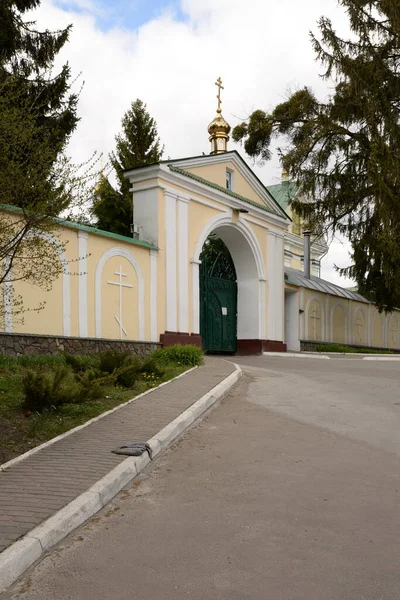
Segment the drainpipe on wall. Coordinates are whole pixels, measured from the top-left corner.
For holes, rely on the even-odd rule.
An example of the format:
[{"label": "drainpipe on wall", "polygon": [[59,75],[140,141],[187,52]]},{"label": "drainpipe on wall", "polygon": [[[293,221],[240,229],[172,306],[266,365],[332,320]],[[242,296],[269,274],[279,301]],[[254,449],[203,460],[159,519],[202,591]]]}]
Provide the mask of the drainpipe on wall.
[{"label": "drainpipe on wall", "polygon": [[304,238],[304,274],[306,278],[310,279],[311,277],[311,259],[310,242],[311,230],[307,230],[303,232]]}]

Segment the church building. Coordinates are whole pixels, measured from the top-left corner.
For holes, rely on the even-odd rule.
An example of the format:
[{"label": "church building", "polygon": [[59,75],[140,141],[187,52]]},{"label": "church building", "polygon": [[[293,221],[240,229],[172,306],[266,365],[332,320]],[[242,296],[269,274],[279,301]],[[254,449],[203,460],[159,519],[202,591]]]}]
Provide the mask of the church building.
[{"label": "church building", "polygon": [[[36,338],[53,340],[53,348],[72,347],[65,342],[74,340],[81,351],[93,348],[93,340],[116,340],[126,343],[196,344],[211,352],[254,354],[270,351],[313,349],[319,342],[334,342],[366,347],[400,349],[400,311],[385,316],[359,294],[326,281],[321,276],[321,258],[328,252],[325,239],[302,231],[302,224],[290,208],[290,199],[301,196],[301,191],[284,173],[280,184],[266,187],[237,152],[228,150],[230,127],[222,115],[220,97],[221,81],[218,80],[218,105],[215,117],[208,126],[210,154],[160,162],[127,171],[125,176],[130,180],[134,209],[133,238],[126,237],[70,222],[60,224],[61,238],[67,242],[61,259],[65,272],[46,293],[25,283],[16,284],[16,290],[32,308],[45,300],[45,308],[38,313],[27,312],[22,324],[13,318],[11,288],[4,288],[6,312],[3,332],[0,336],[0,351],[20,352],[30,348],[40,352],[47,347],[45,342],[35,343]],[[77,275],[71,273],[71,261],[77,265]]]}]

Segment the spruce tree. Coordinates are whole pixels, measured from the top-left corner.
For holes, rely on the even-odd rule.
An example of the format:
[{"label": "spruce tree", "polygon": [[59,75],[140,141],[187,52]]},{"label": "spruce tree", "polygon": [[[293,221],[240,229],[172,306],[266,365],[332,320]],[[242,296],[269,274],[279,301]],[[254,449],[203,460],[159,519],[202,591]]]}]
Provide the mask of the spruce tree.
[{"label": "spruce tree", "polygon": [[53,65],[58,53],[67,41],[71,30],[71,26],[54,32],[47,30],[41,31],[36,27],[36,23],[25,18],[25,13],[40,6],[40,0],[3,0],[0,4],[0,85],[12,86],[15,91],[15,102],[30,107],[36,116],[38,126],[38,143],[40,143],[40,130],[51,144],[54,153],[48,159],[52,163],[64,148],[78,121],[76,111],[78,98],[76,94],[70,93],[70,70],[68,64],[64,65],[59,73],[53,73]]},{"label": "spruce tree", "polygon": [[236,141],[244,140],[244,148],[250,156],[266,160],[270,158],[270,146],[272,138],[283,136],[288,144],[280,152],[283,166],[301,186],[310,203],[293,203],[293,207],[306,219],[313,217],[349,238],[352,249],[352,265],[340,272],[356,279],[360,291],[377,304],[380,309],[389,311],[400,304],[400,3],[396,0],[338,0],[347,14],[352,34],[347,39],[338,35],[331,21],[323,16],[319,21],[320,36],[310,35],[318,59],[325,68],[324,77],[335,82],[333,95],[321,102],[308,87],[294,93],[270,113],[260,110],[253,112],[248,121],[234,128],[233,136]]},{"label": "spruce tree", "polygon": [[117,178],[117,190],[114,190],[106,176],[102,175],[98,187],[93,212],[97,220],[96,227],[124,235],[130,235],[130,226],[133,221],[133,207],[132,196],[129,191],[130,183],[124,176],[124,170],[158,162],[161,158],[163,151],[158,134],[156,121],[148,113],[146,105],[138,99],[131,103],[131,107],[125,114],[122,120],[122,132],[116,136],[116,150],[110,154],[110,161]]},{"label": "spruce tree", "polygon": [[96,227],[103,230],[112,232],[127,236],[131,236],[130,224],[132,223],[132,199],[128,203],[119,191],[114,189],[106,175],[103,172],[100,177],[95,191],[96,201],[94,207],[94,212],[96,219]]},{"label": "spruce tree", "polygon": [[77,96],[69,92],[69,69],[66,64],[58,74],[53,73],[53,64],[59,51],[68,39],[70,27],[57,32],[39,31],[35,24],[24,19],[25,13],[39,5],[39,0],[0,0],[0,203],[14,208],[4,207],[0,212],[0,286],[3,291],[0,301],[0,330],[3,326],[6,314],[21,318],[25,310],[40,310],[45,303],[34,306],[30,305],[30,295],[19,293],[18,284],[22,281],[48,291],[65,268],[59,257],[65,249],[65,243],[59,235],[59,220],[54,218],[80,209],[93,194],[94,163],[91,159],[80,165],[73,165],[63,152],[65,145],[77,122],[76,108]]}]

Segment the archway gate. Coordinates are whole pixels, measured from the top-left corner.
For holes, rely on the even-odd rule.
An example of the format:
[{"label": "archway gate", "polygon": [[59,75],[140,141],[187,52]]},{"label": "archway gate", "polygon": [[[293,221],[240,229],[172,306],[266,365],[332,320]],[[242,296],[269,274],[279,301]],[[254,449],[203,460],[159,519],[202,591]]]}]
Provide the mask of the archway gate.
[{"label": "archway gate", "polygon": [[[227,245],[236,271],[237,300],[237,319],[236,351],[240,354],[259,353],[266,349],[284,349],[284,239],[288,224],[288,217],[236,152],[219,155],[196,157],[151,165],[127,173],[134,193],[135,223],[143,239],[153,244],[158,250],[151,252],[148,273],[150,285],[150,330],[160,334],[160,342],[165,345],[180,343],[203,344],[202,334],[207,327],[206,346],[216,351],[234,351],[233,331],[236,327],[229,323],[236,296],[232,291],[235,287],[220,277],[215,283],[210,273],[201,290],[202,250],[209,235],[214,233]],[[208,312],[200,324],[204,294],[212,295],[209,304],[215,307],[215,319],[210,324]],[[232,189],[224,186],[227,172],[231,175]]]},{"label": "archway gate", "polygon": [[237,340],[237,292],[236,271],[231,257],[228,250],[222,240],[214,236],[207,240],[205,248],[201,256],[200,279],[200,333],[202,337],[204,350],[210,352],[227,352],[232,353],[236,352]]}]

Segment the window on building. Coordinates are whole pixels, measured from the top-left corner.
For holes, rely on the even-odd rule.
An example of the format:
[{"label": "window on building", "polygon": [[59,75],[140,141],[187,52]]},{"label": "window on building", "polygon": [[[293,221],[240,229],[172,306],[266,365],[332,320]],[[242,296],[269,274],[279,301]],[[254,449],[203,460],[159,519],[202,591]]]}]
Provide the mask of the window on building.
[{"label": "window on building", "polygon": [[232,171],[228,169],[226,171],[226,188],[230,190],[234,189],[233,188],[233,171]]}]

